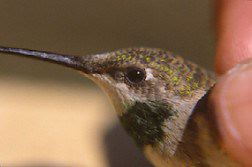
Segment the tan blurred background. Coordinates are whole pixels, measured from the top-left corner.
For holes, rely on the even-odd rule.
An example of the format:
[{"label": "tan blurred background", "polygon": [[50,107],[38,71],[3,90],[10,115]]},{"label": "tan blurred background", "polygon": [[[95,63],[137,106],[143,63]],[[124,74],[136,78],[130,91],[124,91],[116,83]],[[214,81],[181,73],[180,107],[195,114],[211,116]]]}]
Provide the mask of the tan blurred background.
[{"label": "tan blurred background", "polygon": [[[120,127],[114,114],[113,109],[105,95],[92,83],[74,71],[59,66],[37,61],[4,54],[0,54],[0,164],[7,165],[44,162],[73,166],[102,167],[137,167],[151,166],[146,160],[131,140]],[[212,9],[213,4],[207,0],[189,0],[185,1],[171,0],[59,0],[0,0],[0,45],[52,51],[61,53],[83,55],[99,53],[132,46],[140,46],[157,47],[174,51],[186,58],[194,61],[212,70],[214,48]]]}]

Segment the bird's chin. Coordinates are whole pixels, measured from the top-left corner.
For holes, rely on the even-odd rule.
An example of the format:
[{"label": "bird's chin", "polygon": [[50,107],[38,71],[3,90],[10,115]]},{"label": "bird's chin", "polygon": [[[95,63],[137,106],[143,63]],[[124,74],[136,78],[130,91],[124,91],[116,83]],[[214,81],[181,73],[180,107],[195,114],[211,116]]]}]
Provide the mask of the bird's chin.
[{"label": "bird's chin", "polygon": [[121,93],[115,86],[111,86],[116,84],[117,83],[112,83],[111,78],[110,80],[109,76],[104,75],[100,74],[95,74],[89,75],[81,73],[85,76],[94,82],[108,97],[114,108],[118,116],[122,115],[126,110],[125,109],[125,103],[122,103],[126,100],[125,99],[122,95],[122,91]]}]

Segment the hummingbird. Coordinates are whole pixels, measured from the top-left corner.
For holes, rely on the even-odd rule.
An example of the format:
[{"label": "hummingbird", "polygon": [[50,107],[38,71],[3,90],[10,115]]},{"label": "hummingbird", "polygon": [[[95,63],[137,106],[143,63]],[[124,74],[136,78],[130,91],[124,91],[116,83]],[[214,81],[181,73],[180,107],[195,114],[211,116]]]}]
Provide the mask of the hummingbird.
[{"label": "hummingbird", "polygon": [[226,154],[222,148],[220,138],[213,114],[207,104],[208,94],[216,82],[216,78],[214,74],[195,64],[171,52],[160,49],[139,47],[123,49],[106,53],[83,56],[79,56],[59,54],[45,51],[39,51],[20,48],[0,47],[0,52],[28,57],[61,65],[71,68],[78,71],[86,77],[94,81],[107,94],[113,105],[119,120],[126,131],[132,138],[148,159],[155,167],[235,167],[241,165]]}]

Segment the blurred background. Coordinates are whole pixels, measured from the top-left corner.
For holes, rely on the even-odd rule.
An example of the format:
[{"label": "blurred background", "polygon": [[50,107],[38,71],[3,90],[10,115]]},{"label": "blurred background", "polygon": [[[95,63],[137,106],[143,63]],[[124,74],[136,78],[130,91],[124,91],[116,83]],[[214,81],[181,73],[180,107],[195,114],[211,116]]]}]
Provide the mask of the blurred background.
[{"label": "blurred background", "polygon": [[[58,164],[66,166],[111,167],[147,167],[151,166],[122,129],[115,116],[113,108],[106,96],[97,86],[74,71],[55,65],[25,58],[16,57],[12,55],[0,54],[0,165],[13,166],[44,163],[45,164]],[[172,51],[207,68],[212,69],[214,50],[213,12],[213,3],[208,0],[189,0],[185,1],[171,0],[58,0],[0,0],[0,45],[50,51],[67,54],[82,55],[102,53],[120,48],[135,46],[157,47]]]}]

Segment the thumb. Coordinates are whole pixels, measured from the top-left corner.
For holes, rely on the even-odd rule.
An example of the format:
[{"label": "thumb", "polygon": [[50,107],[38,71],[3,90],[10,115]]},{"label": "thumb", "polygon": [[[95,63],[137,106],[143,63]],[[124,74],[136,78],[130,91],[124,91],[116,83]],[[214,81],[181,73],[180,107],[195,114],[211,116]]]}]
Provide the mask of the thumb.
[{"label": "thumb", "polygon": [[215,113],[217,122],[220,132],[221,140],[224,147],[228,154],[229,154],[242,163],[247,166],[252,166],[252,102],[252,59],[245,63],[238,65],[226,74],[222,76],[219,81],[216,85],[211,95],[211,100]]}]

